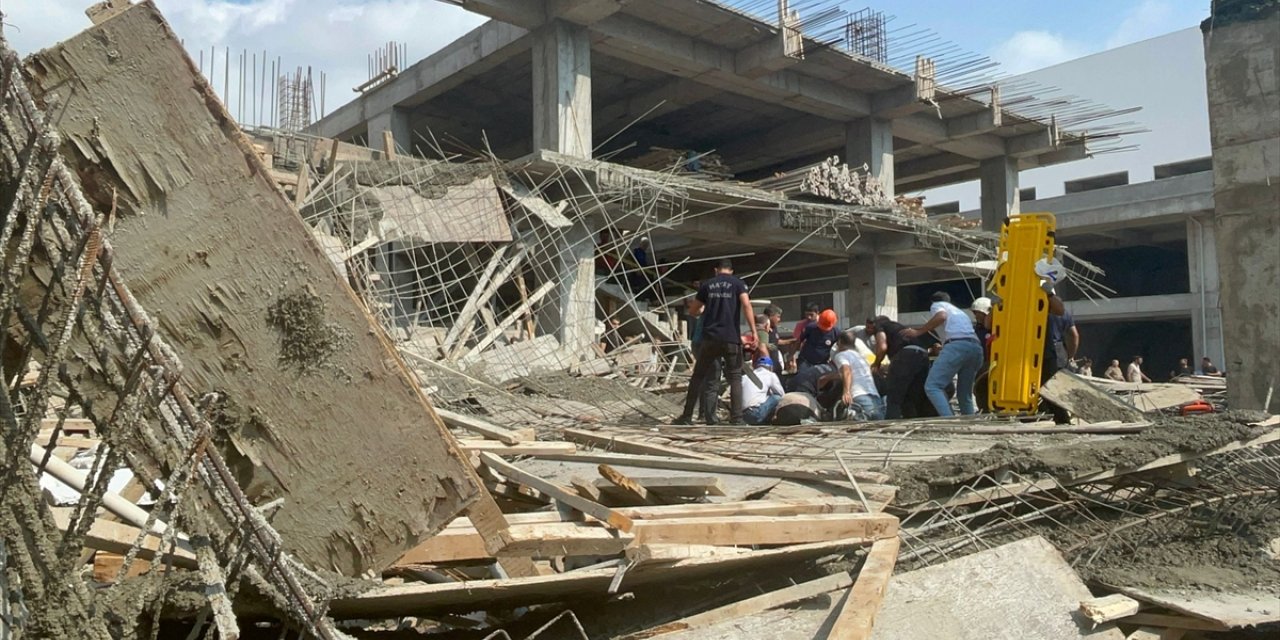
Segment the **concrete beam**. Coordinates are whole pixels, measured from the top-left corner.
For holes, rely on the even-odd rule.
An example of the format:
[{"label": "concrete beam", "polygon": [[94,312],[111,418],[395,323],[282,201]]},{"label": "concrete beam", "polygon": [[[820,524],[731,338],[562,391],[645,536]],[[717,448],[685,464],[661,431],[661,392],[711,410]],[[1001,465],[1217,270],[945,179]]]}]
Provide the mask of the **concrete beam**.
[{"label": "concrete beam", "polygon": [[788,53],[783,31],[779,31],[776,36],[740,49],[735,56],[735,68],[738,74],[751,78],[755,78],[785,69],[799,62],[802,59],[793,52]]},{"label": "concrete beam", "polygon": [[575,23],[588,26],[612,15],[620,10],[627,0],[547,0],[545,11],[547,17],[561,19]]},{"label": "concrete beam", "polygon": [[527,28],[540,25],[548,19],[545,3],[540,0],[452,0],[452,4],[457,4],[468,10],[491,18],[498,21],[523,26]]},{"label": "concrete beam", "polygon": [[994,131],[1002,126],[1002,112],[998,109],[988,109],[971,114],[945,120],[948,136],[952,138],[962,138]]},{"label": "concrete beam", "polygon": [[540,29],[533,35],[533,147],[588,158],[592,156],[593,144],[591,89],[591,44],[586,28],[556,19]]},{"label": "concrete beam", "polygon": [[987,231],[998,232],[1005,219],[1020,212],[1020,201],[1017,160],[1013,157],[1003,156],[982,161],[980,166],[981,208],[982,228]]},{"label": "concrete beam", "polygon": [[492,20],[478,27],[442,49],[402,71],[393,79],[344,105],[311,126],[308,130],[320,136],[342,138],[355,134],[363,134],[369,120],[396,107],[421,104],[506,61],[527,51],[530,45],[526,28]]},{"label": "concrete beam", "polygon": [[867,165],[869,175],[874,177],[882,184],[890,199],[894,194],[895,176],[892,122],[875,118],[863,118],[846,123],[845,136],[845,163],[853,167]]}]

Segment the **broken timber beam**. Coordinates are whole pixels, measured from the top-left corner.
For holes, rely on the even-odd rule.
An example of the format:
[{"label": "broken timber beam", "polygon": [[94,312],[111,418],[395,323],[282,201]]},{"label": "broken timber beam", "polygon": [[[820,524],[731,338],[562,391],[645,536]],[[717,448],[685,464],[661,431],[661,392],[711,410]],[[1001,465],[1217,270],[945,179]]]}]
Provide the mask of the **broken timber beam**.
[{"label": "broken timber beam", "polygon": [[581,497],[562,487],[524,471],[490,453],[480,453],[481,459],[486,466],[513,481],[530,486],[548,495],[558,502],[624,531],[631,531],[633,524],[631,519],[600,504]]},{"label": "broken timber beam", "polygon": [[896,562],[901,540],[896,536],[876,541],[871,547],[856,580],[844,599],[838,616],[827,637],[831,640],[867,640],[871,638],[875,618],[882,604]]}]

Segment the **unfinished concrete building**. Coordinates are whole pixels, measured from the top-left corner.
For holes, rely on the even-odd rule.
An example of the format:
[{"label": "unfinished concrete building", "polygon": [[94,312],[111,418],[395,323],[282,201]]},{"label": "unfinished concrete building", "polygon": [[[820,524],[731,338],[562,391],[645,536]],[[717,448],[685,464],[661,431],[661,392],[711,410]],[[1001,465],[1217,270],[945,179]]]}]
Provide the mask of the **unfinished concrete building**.
[{"label": "unfinished concrete building", "polygon": [[[792,318],[799,314],[798,293],[838,291],[841,299],[831,301],[847,323],[874,314],[897,314],[897,285],[981,273],[965,266],[981,256],[945,254],[900,228],[877,229],[873,224],[834,230],[829,219],[789,215],[784,194],[798,195],[805,168],[832,157],[869,177],[879,199],[860,198],[861,207],[901,212],[895,193],[982,177],[984,229],[995,230],[1006,215],[1018,211],[1018,171],[1084,157],[1089,145],[1119,133],[1098,120],[1114,114],[1109,108],[1037,99],[1031,94],[1005,95],[984,80],[981,61],[965,58],[937,61],[905,51],[862,55],[870,37],[888,41],[882,25],[866,33],[850,14],[834,40],[803,31],[803,22],[782,4],[781,19],[744,12],[749,2],[525,2],[472,0],[460,5],[494,19],[320,120],[311,130],[319,135],[380,147],[387,131],[399,149],[433,157],[442,149],[483,149],[505,159],[544,164],[566,158],[607,160],[607,165],[683,173],[725,193],[682,220],[651,225],[652,251],[673,267],[667,278],[693,282],[709,273],[708,264],[683,261],[720,255],[737,255],[738,272],[754,276],[756,297],[777,297]],[[580,237],[596,243],[602,226],[584,218]],[[840,275],[794,285],[816,270]],[[640,231],[633,223],[620,231]]]}]

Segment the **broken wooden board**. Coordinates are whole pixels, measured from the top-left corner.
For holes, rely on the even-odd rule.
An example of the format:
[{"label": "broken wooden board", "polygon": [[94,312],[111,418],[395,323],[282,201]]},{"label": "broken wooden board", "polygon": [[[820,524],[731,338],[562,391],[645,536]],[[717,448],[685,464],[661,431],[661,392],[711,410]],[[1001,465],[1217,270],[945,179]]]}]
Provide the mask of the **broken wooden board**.
[{"label": "broken wooden board", "polygon": [[848,587],[854,581],[848,574],[842,572],[759,595],[654,627],[644,631],[620,637],[616,640],[642,640],[655,637],[674,638],[673,633],[705,628],[795,603]]},{"label": "broken wooden board", "polygon": [[1280,622],[1280,599],[1275,594],[1258,590],[1234,592],[1215,592],[1193,589],[1145,589],[1129,587],[1116,587],[1118,591],[1135,599],[1230,628],[1238,628]]},{"label": "broken wooden board", "polygon": [[[629,477],[654,478],[668,475],[672,478],[691,475],[716,478],[722,494],[710,498],[717,500],[740,501],[762,496],[778,483],[776,479],[761,477],[702,472],[668,471],[649,468],[610,464],[609,466]],[[599,464],[548,460],[540,455],[519,461],[520,468],[562,486],[572,486],[575,478],[589,484],[588,493],[599,489],[611,497],[617,494],[611,489],[603,487],[607,483],[596,482],[600,478],[598,470]],[[629,502],[624,506],[638,506],[636,502]]]},{"label": "broken wooden board", "polygon": [[[501,580],[480,580],[439,584],[412,584],[380,587],[357,595],[339,596],[330,602],[329,616],[340,619],[425,615],[448,611],[460,613],[560,601],[571,598],[596,597],[603,600],[609,597],[608,589],[616,574],[616,568],[587,569],[540,577]],[[621,589],[628,590],[674,580],[692,580],[725,573],[734,573],[777,565],[782,566],[861,546],[866,542],[860,539],[814,543],[746,553],[727,557],[702,558],[637,566],[627,573],[620,584]]]},{"label": "broken wooden board", "polygon": [[857,579],[847,593],[837,618],[827,638],[831,640],[868,640],[871,636],[875,620],[883,601],[896,563],[901,541],[898,536],[874,542],[859,572]]},{"label": "broken wooden board", "polygon": [[947,638],[951,640],[990,640],[994,638],[1052,640],[1088,638],[1095,640],[1121,640],[1124,636],[1110,624],[1096,627],[1078,612],[1079,602],[1093,596],[1055,548],[1042,538],[1036,536],[950,561],[895,576],[876,621],[872,637],[878,640],[916,640],[920,638]]},{"label": "broken wooden board", "polygon": [[1126,422],[1137,422],[1145,420],[1142,411],[1128,404],[1106,391],[1092,384],[1088,380],[1065,370],[1059,370],[1041,388],[1041,397],[1067,410],[1075,417],[1087,422],[1101,422],[1115,420]]},{"label": "broken wooden board", "polygon": [[[182,379],[198,396],[215,391],[225,396],[223,455],[252,503],[284,498],[272,521],[288,551],[310,566],[353,576],[382,568],[442,527],[483,490],[380,329],[332,267],[311,234],[156,8],[144,2],[26,61],[26,71],[39,101],[58,104],[57,126],[65,141],[63,152],[98,212],[109,211],[115,194],[120,206],[110,234],[115,266],[183,364]],[[101,393],[86,399],[100,415],[110,415],[116,395],[104,384]]]},{"label": "broken wooden board", "polygon": [[1108,622],[1127,617],[1137,613],[1141,607],[1141,603],[1125,595],[1116,593],[1105,596],[1088,599],[1080,602],[1080,612],[1096,624]]}]

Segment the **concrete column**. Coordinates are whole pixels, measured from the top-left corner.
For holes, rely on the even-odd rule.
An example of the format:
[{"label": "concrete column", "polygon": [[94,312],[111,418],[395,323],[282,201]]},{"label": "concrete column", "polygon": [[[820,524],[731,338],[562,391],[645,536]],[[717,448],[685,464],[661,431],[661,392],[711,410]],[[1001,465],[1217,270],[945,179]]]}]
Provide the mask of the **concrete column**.
[{"label": "concrete column", "polygon": [[555,233],[554,238],[538,248],[530,260],[548,265],[546,277],[554,279],[555,287],[539,306],[538,325],[542,334],[554,334],[560,342],[569,363],[592,354],[591,342],[594,338],[595,320],[595,232],[587,222],[576,219],[573,225]]},{"label": "concrete column", "polygon": [[1194,305],[1191,310],[1193,347],[1194,351],[1192,365],[1197,367],[1201,357],[1207,356],[1219,367],[1224,367],[1224,355],[1222,329],[1222,316],[1219,301],[1219,275],[1215,233],[1212,219],[1201,219],[1193,217],[1187,219],[1187,250],[1191,292]]},{"label": "concrete column", "polygon": [[870,175],[878,179],[891,199],[894,195],[894,155],[892,125],[891,121],[872,118],[863,118],[846,123],[846,146],[844,162],[852,167],[866,165]]},{"label": "concrete column", "polygon": [[367,126],[367,146],[373,149],[382,150],[383,146],[383,131],[391,131],[399,153],[412,154],[415,146],[412,129],[410,125],[408,111],[400,108],[392,108],[369,119]]},{"label": "concrete column", "polygon": [[1234,19],[1206,22],[1204,40],[1214,179],[1214,232],[1220,272],[1220,287],[1225,356],[1223,365],[1228,376],[1227,395],[1230,408],[1271,411],[1280,410],[1280,313],[1280,185],[1280,123],[1275,116],[1275,105],[1280,104],[1280,83],[1276,82],[1277,62],[1280,58],[1280,18],[1273,7],[1252,13],[1242,9]]},{"label": "concrete column", "polygon": [[590,40],[587,28],[556,19],[535,32],[533,42],[533,147],[583,157],[592,157],[592,128]]},{"label": "concrete column", "polygon": [[1019,184],[1017,159],[1009,156],[1001,156],[980,161],[981,210],[982,230],[998,232],[1005,219],[1009,216],[1020,212]]},{"label": "concrete column", "polygon": [[874,255],[856,255],[850,257],[848,264],[848,286],[845,298],[845,314],[848,324],[860,324],[868,317],[883,315],[896,320],[898,312],[897,263],[892,256]]}]

